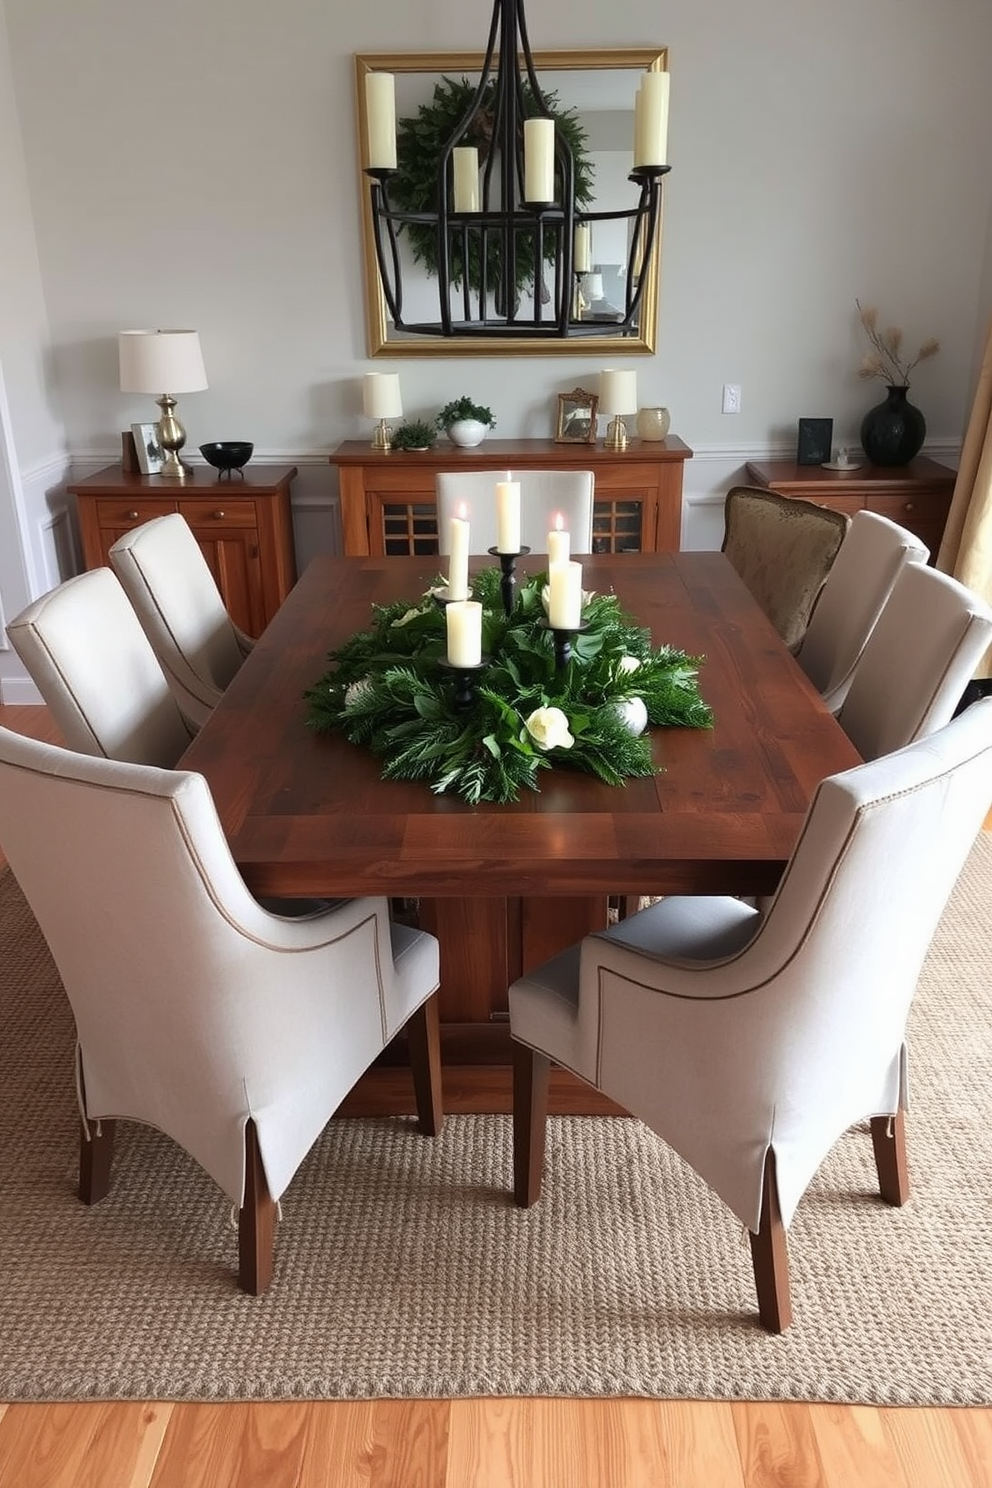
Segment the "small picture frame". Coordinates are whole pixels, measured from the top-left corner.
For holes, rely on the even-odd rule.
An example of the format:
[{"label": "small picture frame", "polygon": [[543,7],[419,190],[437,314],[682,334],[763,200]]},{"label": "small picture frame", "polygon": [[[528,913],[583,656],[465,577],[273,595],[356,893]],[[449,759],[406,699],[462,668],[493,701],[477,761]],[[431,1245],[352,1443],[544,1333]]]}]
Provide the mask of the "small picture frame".
[{"label": "small picture frame", "polygon": [[160,473],[165,463],[165,455],[158,437],[158,425],[154,423],[134,423],[131,427],[139,471],[144,474],[151,475]]},{"label": "small picture frame", "polygon": [[799,418],[798,423],[798,434],[796,463],[801,466],[817,466],[831,460],[833,419],[829,418]]},{"label": "small picture frame", "polygon": [[598,395],[590,393],[577,386],[572,392],[558,394],[557,403],[557,418],[555,443],[596,443]]}]

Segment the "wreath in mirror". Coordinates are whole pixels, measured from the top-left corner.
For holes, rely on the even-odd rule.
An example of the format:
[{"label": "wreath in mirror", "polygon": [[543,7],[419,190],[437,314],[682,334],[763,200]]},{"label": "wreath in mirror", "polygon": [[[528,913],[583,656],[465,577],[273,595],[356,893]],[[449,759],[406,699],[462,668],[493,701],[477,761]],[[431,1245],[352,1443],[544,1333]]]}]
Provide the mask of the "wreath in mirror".
[{"label": "wreath in mirror", "polygon": [[[416,115],[397,122],[397,172],[390,182],[390,195],[394,205],[403,211],[436,213],[439,205],[437,163],[444,148],[464,120],[472,104],[477,85],[462,77],[459,81],[444,76],[434,86],[431,101],[419,106]],[[544,95],[545,104],[572,153],[574,168],[574,195],[577,209],[590,206],[593,195],[593,168],[586,150],[587,135],[575,109],[562,109],[554,92]],[[470,126],[458,142],[478,148],[480,172],[484,171],[492,142],[496,83],[489,83]],[[407,223],[402,229],[408,236],[415,261],[422,264],[432,278],[438,276],[438,244],[434,226]],[[518,234],[513,283],[515,298],[533,284],[533,240],[526,231]],[[497,305],[501,312],[503,277],[501,245],[491,238],[487,250],[487,284],[497,287]],[[460,289],[466,272],[463,234],[455,233],[450,248],[450,281]],[[468,234],[468,284],[476,292],[481,286],[479,234]],[[545,229],[545,260],[552,265],[557,257],[557,230]],[[537,113],[529,85],[523,84],[523,117]],[[542,303],[548,300],[548,289],[541,285]]]}]

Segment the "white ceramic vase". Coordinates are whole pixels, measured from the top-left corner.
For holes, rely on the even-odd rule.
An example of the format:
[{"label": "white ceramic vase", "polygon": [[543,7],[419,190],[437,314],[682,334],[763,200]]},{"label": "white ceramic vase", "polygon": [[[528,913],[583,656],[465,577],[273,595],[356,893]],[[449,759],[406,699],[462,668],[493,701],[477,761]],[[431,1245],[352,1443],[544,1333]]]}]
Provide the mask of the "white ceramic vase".
[{"label": "white ceramic vase", "polygon": [[474,447],[482,442],[487,431],[487,425],[483,422],[473,419],[457,420],[449,426],[447,433],[451,442],[460,447]]},{"label": "white ceramic vase", "polygon": [[665,439],[670,429],[670,414],[668,409],[664,407],[643,407],[638,410],[636,424],[638,436],[645,441],[660,441]]}]

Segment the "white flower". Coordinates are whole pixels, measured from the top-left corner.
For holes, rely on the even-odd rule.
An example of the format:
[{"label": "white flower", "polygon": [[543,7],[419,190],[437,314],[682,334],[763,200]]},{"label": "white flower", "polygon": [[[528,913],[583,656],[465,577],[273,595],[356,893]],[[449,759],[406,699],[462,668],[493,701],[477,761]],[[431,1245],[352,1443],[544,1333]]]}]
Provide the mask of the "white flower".
[{"label": "white flower", "polygon": [[630,655],[624,655],[619,659],[618,666],[618,670],[622,673],[632,673],[640,668],[641,664],[639,659]]},{"label": "white flower", "polygon": [[391,628],[398,628],[406,625],[411,621],[419,616],[421,612],[417,607],[409,609],[401,616],[391,622]]},{"label": "white flower", "polygon": [[538,747],[546,751],[555,748],[571,748],[575,740],[569,730],[567,717],[561,709],[554,707],[543,707],[534,710],[525,721],[525,727]]},{"label": "white flower", "polygon": [[373,686],[370,678],[364,678],[355,681],[347,687],[344,697],[344,703],[346,707],[351,705],[364,696],[372,692]]},{"label": "white flower", "polygon": [[[546,616],[550,612],[550,585],[543,585],[541,592],[541,600]],[[596,591],[588,591],[583,589],[581,592],[581,605],[583,612],[595,597]]]}]

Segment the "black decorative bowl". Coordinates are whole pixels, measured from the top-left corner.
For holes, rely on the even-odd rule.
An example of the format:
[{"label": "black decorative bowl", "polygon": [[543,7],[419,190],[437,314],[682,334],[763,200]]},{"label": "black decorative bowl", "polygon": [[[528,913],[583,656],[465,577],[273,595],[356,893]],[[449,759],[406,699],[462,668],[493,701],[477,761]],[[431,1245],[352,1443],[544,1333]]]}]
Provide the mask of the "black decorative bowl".
[{"label": "black decorative bowl", "polygon": [[252,442],[242,441],[217,441],[204,444],[198,448],[206,461],[220,472],[220,476],[229,475],[236,470],[240,470],[251,458],[254,446]]}]

